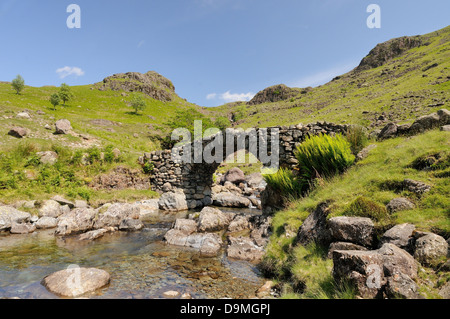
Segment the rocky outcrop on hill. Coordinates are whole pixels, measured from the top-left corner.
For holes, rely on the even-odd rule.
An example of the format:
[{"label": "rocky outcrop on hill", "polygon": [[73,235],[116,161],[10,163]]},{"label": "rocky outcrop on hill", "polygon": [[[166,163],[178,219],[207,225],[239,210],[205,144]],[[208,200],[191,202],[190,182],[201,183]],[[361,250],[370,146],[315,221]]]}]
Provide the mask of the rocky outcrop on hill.
[{"label": "rocky outcrop on hill", "polygon": [[354,71],[361,71],[366,70],[384,65],[387,62],[401,55],[408,50],[417,47],[421,46],[423,43],[422,38],[419,36],[410,37],[407,36],[393,39],[392,39],[383,43],[379,44],[373,49],[370,52],[365,58],[363,58],[359,66]]},{"label": "rocky outcrop on hill", "polygon": [[171,101],[175,95],[175,88],[171,81],[159,74],[153,71],[150,71],[145,74],[134,72],[115,74],[104,79],[102,83],[98,83],[99,87],[99,90],[107,90],[131,92],[140,92],[145,94],[154,99],[162,101]]},{"label": "rocky outcrop on hill", "polygon": [[248,102],[249,105],[255,105],[265,103],[275,102],[289,99],[296,96],[301,92],[300,89],[294,88],[290,88],[283,84],[278,84],[280,85],[275,85],[267,88],[257,93],[253,98],[253,99]]}]

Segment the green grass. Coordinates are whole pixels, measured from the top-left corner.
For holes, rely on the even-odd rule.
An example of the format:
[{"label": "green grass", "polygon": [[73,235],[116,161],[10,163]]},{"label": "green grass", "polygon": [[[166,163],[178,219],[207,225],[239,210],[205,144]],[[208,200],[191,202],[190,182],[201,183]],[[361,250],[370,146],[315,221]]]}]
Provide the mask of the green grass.
[{"label": "green grass", "polygon": [[[316,295],[320,297],[332,296],[334,290],[337,297],[343,289],[331,281],[327,267],[327,260],[322,263],[316,258],[310,265],[298,256],[304,256],[309,248],[294,246],[296,232],[303,222],[319,203],[328,200],[331,204],[329,218],[342,215],[361,216],[372,218],[376,224],[389,225],[404,223],[414,223],[417,229],[423,231],[432,231],[446,237],[450,236],[450,179],[439,177],[440,170],[420,170],[409,167],[413,161],[428,154],[446,153],[450,146],[450,133],[435,130],[408,138],[397,138],[375,143],[377,147],[371,151],[368,157],[352,166],[343,174],[324,180],[322,184],[310,191],[306,196],[291,202],[288,208],[275,214],[272,223],[273,231],[263,263],[268,274],[289,282],[293,274],[299,278],[313,278],[320,272],[324,277],[323,285],[331,289],[326,293],[322,291],[318,281],[311,279],[310,291],[296,296],[302,298]],[[384,185],[398,183],[408,178],[424,182],[432,186],[431,190],[420,197],[402,189],[390,188]],[[397,197],[407,197],[415,203],[416,208],[387,215],[384,208],[387,203]]]},{"label": "green grass", "polygon": [[[74,150],[68,147],[56,144],[40,144],[27,141],[22,142],[0,154],[0,198],[7,203],[13,203],[20,200],[43,200],[57,194],[64,195],[72,199],[83,199],[88,201],[92,204],[96,204],[109,201],[116,201],[133,200],[156,197],[156,193],[149,191],[126,190],[120,191],[107,191],[103,190],[95,191],[89,187],[92,177],[108,172],[117,166],[140,167],[136,164],[131,162],[129,157],[121,156],[115,158],[112,152],[112,146],[108,146],[102,149],[96,147],[92,147],[86,150]],[[37,153],[40,151],[55,151],[58,155],[58,161],[53,165],[42,164]],[[86,163],[82,164],[84,156]]]}]

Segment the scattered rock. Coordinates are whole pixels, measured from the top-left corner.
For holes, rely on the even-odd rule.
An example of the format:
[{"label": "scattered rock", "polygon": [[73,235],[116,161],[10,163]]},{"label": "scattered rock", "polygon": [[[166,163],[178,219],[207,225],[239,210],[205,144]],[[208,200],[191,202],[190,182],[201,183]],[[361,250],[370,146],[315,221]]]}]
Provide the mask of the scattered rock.
[{"label": "scattered rock", "polygon": [[408,276],[402,273],[398,273],[393,276],[388,278],[386,288],[386,293],[389,298],[398,299],[398,298],[405,299],[425,299],[418,292],[418,287],[416,283]]},{"label": "scattered rock", "polygon": [[263,298],[268,297],[270,296],[271,290],[274,285],[273,281],[266,281],[264,285],[258,289],[257,293],[256,291],[256,296],[259,298]]},{"label": "scattered rock", "polygon": [[297,235],[297,242],[302,245],[306,245],[312,242],[316,242],[322,245],[328,245],[331,240],[331,234],[328,228],[327,217],[329,213],[329,205],[326,201],[318,205],[313,213],[310,214],[305,220],[299,229]]},{"label": "scattered rock", "polygon": [[366,247],[372,247],[374,240],[374,224],[370,218],[356,217],[348,217],[343,216],[331,218],[328,222],[328,226],[330,230],[332,238],[337,241],[345,241],[354,243],[359,244]]},{"label": "scattered rock", "polygon": [[376,144],[372,144],[366,147],[362,150],[356,155],[356,160],[359,161],[363,160],[364,159],[369,155],[370,151],[376,148],[377,146]]},{"label": "scattered rock", "polygon": [[[73,209],[75,206],[76,205],[72,202],[59,195],[55,195],[57,196],[52,197],[52,200],[57,202],[61,205],[63,206],[65,205],[69,206],[70,209]],[[84,208],[83,206],[82,208]]]},{"label": "scattered rock", "polygon": [[50,151],[47,151],[43,152],[39,152],[35,154],[40,157],[39,158],[39,159],[42,164],[47,165],[53,165],[57,162],[58,158],[58,154],[56,152]]},{"label": "scattered rock", "polygon": [[119,230],[126,231],[135,231],[140,230],[145,227],[142,221],[137,219],[128,219],[130,218],[122,220],[119,226]]},{"label": "scattered rock", "polygon": [[445,285],[439,290],[439,295],[444,299],[450,299],[450,281],[447,281]]},{"label": "scattered rock", "polygon": [[444,125],[446,126],[442,126],[440,129],[441,131],[450,132],[450,125]]},{"label": "scattered rock", "polygon": [[415,225],[406,223],[404,224],[396,225],[384,233],[380,241],[381,246],[386,243],[394,244],[398,247],[403,249],[411,253],[412,253],[413,249],[412,245],[413,239],[413,233],[415,229]]},{"label": "scattered rock", "polygon": [[329,247],[328,253],[327,257],[331,259],[332,259],[333,253],[336,250],[354,250],[367,251],[368,249],[362,246],[351,243],[345,242],[333,242]]},{"label": "scattered rock", "polygon": [[333,253],[333,276],[337,282],[346,281],[350,281],[354,286],[361,297],[371,299],[371,298],[380,297],[381,288],[385,285],[386,281],[383,270],[383,260],[381,255],[376,251],[364,251],[348,250],[350,251],[335,250]]},{"label": "scattered rock", "polygon": [[44,216],[44,217],[39,218],[39,219],[35,224],[38,229],[47,229],[56,228],[58,223],[58,222],[57,218]]},{"label": "scattered rock", "polygon": [[26,234],[34,232],[36,230],[36,226],[34,224],[22,223],[17,223],[13,222],[11,226],[10,233],[13,234]]},{"label": "scattered rock", "polygon": [[54,200],[47,200],[45,201],[44,201],[40,209],[39,210],[39,217],[52,217],[56,218],[60,216],[62,213],[60,204]]},{"label": "scattered rock", "polygon": [[218,209],[210,207],[204,207],[200,213],[198,224],[198,230],[201,232],[208,232],[218,231],[227,228],[233,219],[235,214],[228,213],[224,213]]},{"label": "scattered rock", "polygon": [[242,260],[253,261],[257,261],[261,260],[265,253],[264,249],[256,244],[251,238],[245,237],[235,237],[229,236],[228,238],[229,244],[227,249],[227,253],[228,257],[237,259]]},{"label": "scattered rock", "polygon": [[432,187],[422,182],[409,179],[405,179],[403,182],[404,187],[409,191],[410,191],[418,195],[421,195],[429,191],[430,191],[431,188]]},{"label": "scattered rock", "polygon": [[167,291],[163,293],[163,296],[166,298],[175,298],[181,295],[180,294],[178,291]]},{"label": "scattered rock", "polygon": [[414,257],[420,262],[427,265],[432,264],[437,261],[441,258],[447,256],[448,248],[448,244],[443,237],[432,233],[426,233],[426,235],[421,237],[416,240],[415,244],[415,248]]},{"label": "scattered rock", "polygon": [[183,231],[176,229],[171,229],[166,233],[164,237],[167,243],[173,245],[180,246],[184,246],[199,249],[202,255],[210,256],[214,256],[221,249],[222,241],[219,235],[211,233],[193,233],[188,235]]},{"label": "scattered rock", "polygon": [[31,119],[31,117],[29,113],[25,112],[21,112],[17,114],[16,117],[20,119]]},{"label": "scattered rock", "polygon": [[72,127],[70,121],[66,119],[60,119],[62,120],[58,120],[55,124],[56,131],[54,132],[57,134],[69,134],[70,131],[72,131]]},{"label": "scattered rock", "polygon": [[99,230],[95,230],[84,233],[80,235],[79,235],[78,239],[81,241],[87,240],[85,241],[91,241],[101,237],[106,233],[109,232],[105,229],[97,229]]},{"label": "scattered rock", "polygon": [[231,193],[227,193],[223,192],[224,193],[214,194],[213,197],[213,204],[217,206],[224,207],[231,207],[242,208],[249,207],[251,203],[250,200],[244,197],[236,195]]},{"label": "scattered rock", "polygon": [[386,243],[379,249],[376,251],[382,256],[383,264],[383,268],[385,276],[393,276],[396,274],[404,274],[408,276],[413,279],[417,277],[417,272],[418,268],[415,260],[409,253],[402,249],[390,243]]},{"label": "scattered rock", "polygon": [[231,169],[224,174],[221,179],[221,183],[223,184],[227,181],[237,185],[240,183],[245,181],[245,175],[242,170],[236,167],[235,167]]},{"label": "scattered rock", "polygon": [[82,200],[75,200],[74,206],[76,207],[74,208],[86,208],[88,207],[88,203],[86,201]]},{"label": "scattered rock", "polygon": [[387,204],[386,208],[391,215],[392,213],[400,211],[413,209],[416,207],[415,206],[412,202],[405,198],[401,197],[402,198],[396,198],[392,200]]},{"label": "scattered rock", "polygon": [[121,224],[123,220],[128,219],[138,219],[140,215],[138,208],[136,205],[125,203],[126,204],[120,203],[115,203],[107,207],[105,212],[99,211],[100,213],[96,221],[95,220],[94,228],[97,229],[112,227],[117,227]]},{"label": "scattered rock", "polygon": [[384,127],[378,135],[378,139],[381,140],[394,137],[397,135],[398,127],[395,123],[389,123]]},{"label": "scattered rock", "polygon": [[21,127],[15,127],[9,130],[8,135],[18,138],[22,138],[29,134],[29,130]]},{"label": "scattered rock", "polygon": [[184,233],[185,235],[189,235],[193,233],[197,232],[197,224],[198,224],[195,220],[189,219],[177,219],[173,228],[173,229],[178,230]]},{"label": "scattered rock", "polygon": [[250,229],[251,225],[249,221],[249,217],[247,216],[239,215],[235,217],[229,225],[228,227],[228,231],[232,233]]},{"label": "scattered rock", "polygon": [[7,230],[11,228],[13,223],[18,223],[18,224],[30,222],[31,214],[24,212],[18,210],[12,207],[8,206],[0,206],[0,231],[2,231]]},{"label": "scattered rock", "polygon": [[168,192],[163,194],[162,194],[159,200],[159,208],[162,210],[175,212],[178,211],[188,210],[188,206],[187,204],[186,197],[183,193],[179,192]]},{"label": "scattered rock", "polygon": [[77,208],[59,217],[58,225],[55,234],[60,236],[69,235],[75,233],[84,232],[92,229],[94,225],[94,222],[97,216],[97,212],[91,208]]},{"label": "scattered rock", "polygon": [[110,276],[106,271],[94,268],[72,268],[70,269],[62,270],[52,274],[44,278],[42,284],[51,292],[57,295],[65,297],[77,297],[89,292],[92,292],[106,286],[110,281]]}]

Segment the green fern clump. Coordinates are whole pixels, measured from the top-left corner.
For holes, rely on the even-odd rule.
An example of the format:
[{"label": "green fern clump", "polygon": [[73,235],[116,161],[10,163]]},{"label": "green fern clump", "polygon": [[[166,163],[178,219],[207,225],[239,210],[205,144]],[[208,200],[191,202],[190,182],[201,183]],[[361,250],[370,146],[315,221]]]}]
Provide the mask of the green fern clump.
[{"label": "green fern clump", "polygon": [[342,135],[338,134],[334,137],[321,134],[322,135],[312,136],[305,140],[302,144],[297,147],[296,156],[301,178],[307,181],[310,181],[316,178],[327,178],[343,172],[354,163],[355,157],[352,153],[351,147],[349,143]]},{"label": "green fern clump", "polygon": [[270,174],[263,174],[264,179],[271,188],[275,191],[281,193],[285,197],[290,199],[294,199],[300,197],[304,188],[302,181],[298,180],[296,176],[295,176],[293,172],[287,169],[280,168],[276,173]]}]

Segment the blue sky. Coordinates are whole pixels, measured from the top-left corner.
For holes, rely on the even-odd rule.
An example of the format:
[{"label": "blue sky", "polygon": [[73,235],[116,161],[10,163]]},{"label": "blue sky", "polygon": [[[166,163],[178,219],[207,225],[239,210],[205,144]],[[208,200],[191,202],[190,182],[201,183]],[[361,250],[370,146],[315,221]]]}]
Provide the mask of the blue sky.
[{"label": "blue sky", "polygon": [[[428,33],[450,25],[450,0],[370,0],[145,0],[112,1],[98,0],[0,0],[0,81],[11,81],[18,73],[24,77],[27,85],[35,86],[68,84],[79,85],[95,83],[112,74],[131,71],[144,73],[153,69],[173,81],[179,95],[191,102],[204,106],[215,106],[239,99],[248,99],[266,87],[281,83],[296,87],[317,86],[357,66],[362,58],[377,44],[395,37]],[[69,15],[65,10],[73,2],[81,7],[81,29],[69,29],[65,23]],[[365,22],[370,14],[365,11],[371,3],[381,6],[381,29],[370,29]]]}]

